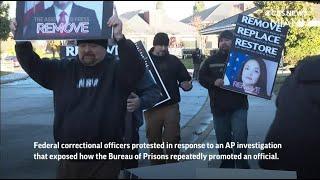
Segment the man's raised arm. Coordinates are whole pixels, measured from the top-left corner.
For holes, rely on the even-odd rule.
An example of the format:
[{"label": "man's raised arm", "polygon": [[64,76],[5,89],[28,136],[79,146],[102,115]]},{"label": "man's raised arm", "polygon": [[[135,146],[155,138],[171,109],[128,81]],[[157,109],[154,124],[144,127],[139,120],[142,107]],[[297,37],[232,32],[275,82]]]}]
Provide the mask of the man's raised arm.
[{"label": "man's raised arm", "polygon": [[[33,51],[33,48],[31,42],[27,41],[22,41],[24,42],[16,42],[15,49],[17,58],[21,66],[32,79],[42,86],[53,91],[55,80],[57,78],[57,74],[60,68],[61,64],[60,62],[56,60],[42,59]],[[10,25],[11,33],[15,34],[17,24],[14,19]]]}]

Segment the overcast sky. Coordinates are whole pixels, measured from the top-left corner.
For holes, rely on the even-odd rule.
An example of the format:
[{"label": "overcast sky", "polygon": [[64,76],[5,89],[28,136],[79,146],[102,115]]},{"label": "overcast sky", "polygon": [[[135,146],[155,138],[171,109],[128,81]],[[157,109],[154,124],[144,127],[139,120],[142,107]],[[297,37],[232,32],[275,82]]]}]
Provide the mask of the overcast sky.
[{"label": "overcast sky", "polygon": [[[163,1],[165,10],[166,10],[167,15],[176,20],[181,20],[191,15],[192,15],[193,10],[193,6],[195,2],[196,1]],[[156,1],[114,1],[115,4],[119,15],[129,11],[140,10],[154,10],[156,6]],[[10,12],[9,10],[10,17],[15,17],[15,6],[16,2],[14,1],[10,1],[12,2],[6,2],[10,4]],[[222,1],[204,1],[205,5],[205,8],[209,8],[222,2]],[[226,2],[224,1],[226,3],[238,3],[242,1],[232,1]]]}]

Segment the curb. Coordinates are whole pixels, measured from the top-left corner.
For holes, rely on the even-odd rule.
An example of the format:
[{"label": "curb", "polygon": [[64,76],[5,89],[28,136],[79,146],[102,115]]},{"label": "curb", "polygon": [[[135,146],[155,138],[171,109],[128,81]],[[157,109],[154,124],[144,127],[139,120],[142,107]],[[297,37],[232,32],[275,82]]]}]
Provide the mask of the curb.
[{"label": "curb", "polygon": [[13,82],[23,80],[25,80],[30,77],[27,75],[26,76],[14,79],[5,80],[1,80],[0,83],[1,84],[5,84]]},{"label": "curb", "polygon": [[[189,119],[187,123],[185,123],[185,125],[180,127],[180,134],[181,138],[180,143],[183,138],[187,136],[188,138],[191,135],[189,131],[188,133],[187,127],[190,127],[190,123],[191,124],[198,120],[198,116],[202,113],[205,108],[206,102],[207,104],[210,99],[208,94],[206,98],[206,99],[201,106],[201,107],[198,112],[193,115],[192,118]],[[151,166],[150,161],[145,159],[143,160],[139,160],[139,167],[142,167]],[[205,131],[210,131],[210,132],[206,134],[209,134],[211,131],[207,126]],[[143,142],[140,135],[140,139],[139,143],[141,143]],[[201,138],[203,136],[199,136],[196,141]],[[147,139],[144,133],[143,136]],[[192,142],[188,142],[189,144],[194,143]],[[146,151],[149,153],[149,150]],[[179,152],[183,153],[182,151]],[[146,133],[146,132],[147,131],[143,132]],[[139,132],[140,134],[140,129]],[[138,151],[141,152],[143,151]],[[193,133],[192,131],[191,133]],[[185,130],[187,131],[184,131]]]},{"label": "curb", "polygon": [[[196,128],[203,127],[201,132],[198,134],[194,134],[196,132],[192,132],[194,135],[195,138],[189,139],[187,139],[188,143],[191,144],[201,144],[208,136],[214,128],[213,121],[209,121],[207,125],[203,125],[203,124]],[[208,94],[206,101],[205,102],[198,113],[191,119],[190,120],[187,124],[192,124],[196,123],[196,124],[200,123],[201,124],[201,121],[199,121],[203,112],[205,109],[206,104],[209,103],[210,99]],[[181,151],[181,154],[189,154],[193,153],[198,149],[196,149],[191,148],[184,151]],[[194,127],[193,125],[192,127]]]},{"label": "curb", "polygon": [[[210,122],[209,126],[208,124],[206,128],[199,136],[194,142],[191,143],[195,144],[201,144],[208,136],[211,132],[213,129],[214,131],[214,126],[213,122]],[[191,154],[195,152],[196,151],[198,150],[196,149],[189,149],[185,151],[184,154]]]},{"label": "curb", "polygon": [[181,129],[185,128],[187,126],[191,123],[191,121],[195,119],[203,109],[205,106],[205,105],[209,99],[209,95],[208,94],[202,105],[201,106],[201,107],[198,112],[193,115],[188,121],[186,124],[181,127]]}]

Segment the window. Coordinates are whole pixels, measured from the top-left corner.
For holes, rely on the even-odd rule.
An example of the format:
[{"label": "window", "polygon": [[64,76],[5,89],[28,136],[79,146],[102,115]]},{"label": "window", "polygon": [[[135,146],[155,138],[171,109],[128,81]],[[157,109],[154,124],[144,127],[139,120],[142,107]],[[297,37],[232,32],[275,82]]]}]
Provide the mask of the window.
[{"label": "window", "polygon": [[212,41],[207,41],[206,44],[206,48],[211,49],[212,47]]}]

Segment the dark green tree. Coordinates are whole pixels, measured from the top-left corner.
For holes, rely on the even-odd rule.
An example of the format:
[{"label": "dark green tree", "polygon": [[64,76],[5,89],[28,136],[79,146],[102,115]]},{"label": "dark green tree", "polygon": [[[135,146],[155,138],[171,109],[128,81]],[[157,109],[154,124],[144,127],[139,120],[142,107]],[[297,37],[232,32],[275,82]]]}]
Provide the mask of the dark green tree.
[{"label": "dark green tree", "polygon": [[285,45],[285,62],[291,65],[295,65],[298,61],[309,55],[314,55],[319,53],[320,45],[320,27],[311,27],[307,25],[314,17],[314,11],[313,4],[307,2],[299,1],[254,1],[255,4],[259,9],[254,15],[259,18],[290,26]]},{"label": "dark green tree", "polygon": [[8,13],[9,5],[4,3],[2,2],[4,1],[0,1],[0,59],[1,57],[2,52],[1,47],[1,41],[6,41],[9,36],[10,30],[10,26],[9,28],[10,22],[10,21]]},{"label": "dark green tree", "polygon": [[6,4],[2,2],[4,1],[0,1],[0,39],[4,41],[9,37],[10,29],[9,27],[10,23],[9,15],[8,14],[9,4]]}]

